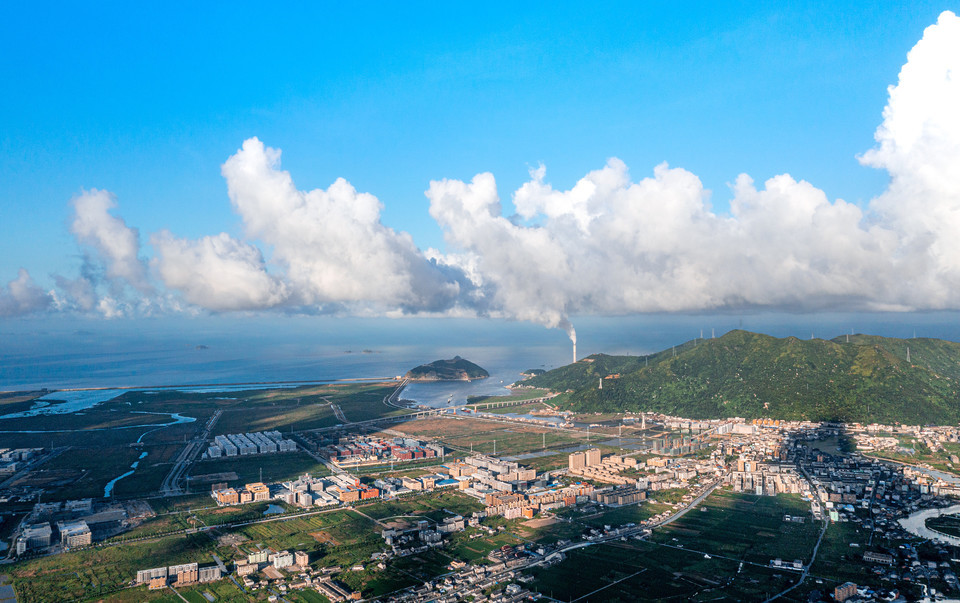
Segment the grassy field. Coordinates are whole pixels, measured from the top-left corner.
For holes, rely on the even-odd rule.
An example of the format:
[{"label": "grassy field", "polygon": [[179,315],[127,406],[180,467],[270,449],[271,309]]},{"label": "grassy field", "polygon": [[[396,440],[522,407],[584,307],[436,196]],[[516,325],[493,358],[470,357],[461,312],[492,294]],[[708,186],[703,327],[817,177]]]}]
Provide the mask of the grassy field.
[{"label": "grassy field", "polygon": [[474,499],[463,494],[453,491],[442,491],[424,495],[411,496],[403,499],[387,501],[380,501],[357,508],[372,518],[381,520],[390,517],[409,515],[426,517],[434,521],[438,521],[456,514],[468,517],[471,513],[483,510],[483,505]]},{"label": "grassy field", "polygon": [[[796,559],[808,562],[819,533],[820,525],[812,520],[808,503],[795,496],[760,497],[717,489],[698,509],[685,515],[679,520],[655,532],[650,540],[660,543],[678,543],[714,555],[721,555],[765,565],[772,559],[779,558],[789,561]],[[785,514],[807,517],[804,523],[784,522]]]},{"label": "grassy field", "polygon": [[98,498],[104,496],[104,487],[107,482],[129,470],[132,463],[138,459],[141,451],[127,446],[112,446],[101,448],[86,448],[72,449],[60,455],[40,468],[31,472],[16,484],[43,487],[45,500],[60,500],[90,497]]},{"label": "grassy field", "polygon": [[[565,600],[586,597],[589,601],[642,600],[713,600],[726,601],[759,600],[786,588],[797,576],[791,572],[764,567],[774,558],[809,560],[820,528],[809,516],[809,505],[795,496],[760,497],[717,490],[699,508],[685,515],[672,524],[656,530],[648,542],[619,542],[577,550],[563,564],[535,572],[538,592]],[[565,514],[574,525],[598,527],[639,522],[667,508],[657,503],[646,502],[638,506],[621,507],[585,517],[569,511]],[[805,524],[784,523],[784,514],[808,516]]]},{"label": "grassy field", "polygon": [[417,477],[442,471],[441,466],[454,461],[456,457],[448,455],[445,460],[433,459],[398,462],[391,464],[368,465],[357,468],[345,467],[347,471],[355,475],[365,476],[374,477],[398,477],[402,476]]},{"label": "grassy field", "polygon": [[[821,544],[817,558],[811,569],[812,573],[821,578],[837,584],[850,580],[854,581],[875,580],[876,576],[872,572],[872,566],[862,563],[862,552],[867,550],[871,532],[854,523],[831,523]],[[885,544],[878,539],[874,539],[874,545]]]},{"label": "grassy field", "polygon": [[[493,535],[482,534],[476,529],[469,529],[463,532],[452,535],[450,543],[444,552],[454,558],[464,561],[485,564],[487,555],[491,552],[505,545],[513,546],[524,543],[524,539],[508,531],[500,532]],[[474,534],[479,537],[471,538]]]},{"label": "grassy field", "polygon": [[[316,476],[329,475],[329,469],[302,450],[295,452],[212,459],[197,462],[191,467],[190,476],[201,476],[232,472],[238,476],[234,479],[223,480],[231,487],[253,482],[260,481],[261,469],[264,483],[272,483],[294,479],[306,473]],[[191,480],[191,490],[210,492],[211,481]]]},{"label": "grassy field", "polygon": [[[126,587],[140,569],[193,561],[209,563],[214,552],[227,562],[244,554],[243,550],[264,546],[279,550],[284,549],[309,551],[320,565],[350,565],[369,560],[371,553],[381,550],[384,545],[376,526],[368,519],[348,510],[336,510],[327,513],[243,526],[228,531],[240,536],[243,543],[238,547],[217,545],[218,531],[186,535],[179,535],[147,541],[127,542],[120,546],[97,547],[54,556],[19,562],[9,568],[20,602],[56,602],[102,598]],[[266,503],[234,508],[209,510],[193,514],[202,522],[233,521],[259,517]],[[186,514],[160,518],[164,525],[180,528],[186,519]],[[137,589],[144,595],[146,589]]]},{"label": "grassy field", "polygon": [[[331,426],[339,423],[330,407],[331,403],[338,404],[349,419],[356,421],[410,412],[383,405],[383,397],[393,391],[396,383],[341,384],[233,392],[188,393],[170,390],[151,392],[129,391],[116,398],[80,412],[0,420],[4,447],[71,447],[71,451],[48,462],[30,479],[61,483],[77,493],[67,496],[72,498],[102,495],[102,485],[127,470],[140,453],[129,446],[139,439],[150,454],[143,467],[135,475],[118,482],[117,495],[156,490],[166,471],[158,465],[172,460],[177,446],[196,436],[215,411],[223,411],[212,433],[233,433],[277,429],[285,432]],[[32,404],[22,396],[6,396],[0,400],[13,410]],[[172,412],[194,418],[193,422],[168,425]],[[100,458],[96,468],[86,461],[90,458]],[[28,430],[40,433],[9,433],[18,430]]]},{"label": "grassy field", "polygon": [[568,459],[570,455],[567,453],[555,454],[537,457],[529,459],[524,459],[518,462],[523,465],[541,472],[567,467],[569,463]]},{"label": "grassy field", "polygon": [[737,601],[760,600],[785,588],[795,576],[746,565],[741,571],[737,562],[728,559],[706,558],[702,555],[643,542],[630,541],[599,545],[573,551],[565,562],[550,568],[535,570],[535,588],[541,593],[564,601],[582,598],[592,603],[607,601]]},{"label": "grassy field", "polygon": [[205,535],[196,534],[189,536],[181,536],[114,547],[97,548],[17,563],[10,568],[9,573],[13,578],[18,600],[24,603],[58,603],[64,601],[93,599],[108,595],[126,586],[135,576],[138,569],[195,561],[210,561],[210,554],[213,549],[213,542]]},{"label": "grassy field", "polygon": [[573,521],[586,527],[601,528],[605,525],[620,526],[630,523],[638,524],[672,507],[668,505],[650,501],[646,501],[638,505],[632,505],[610,509],[593,514],[585,515],[575,512],[568,515]]},{"label": "grassy field", "polygon": [[173,459],[183,446],[171,443],[136,447],[114,445],[100,448],[88,447],[70,449],[44,465],[33,470],[17,480],[16,485],[42,488],[44,500],[62,500],[89,497],[103,497],[105,485],[112,479],[129,471],[133,462],[139,460],[141,452],[146,451],[149,455],[141,460],[134,474],[116,482],[113,495],[117,497],[142,496],[157,490],[163,478],[169,470]]},{"label": "grassy field", "polygon": [[500,407],[481,408],[480,412],[491,414],[528,414],[534,411],[540,411],[548,408],[548,406],[540,402],[531,402],[522,404],[510,406]]},{"label": "grassy field", "polygon": [[215,434],[223,434],[277,429],[283,432],[294,430],[303,431],[341,424],[330,405],[337,404],[350,421],[360,421],[410,412],[383,405],[383,398],[393,392],[397,384],[392,382],[371,384],[333,384],[300,388],[271,390],[252,393],[244,398],[244,404],[226,409],[215,428]]},{"label": "grassy field", "polygon": [[915,452],[911,454],[887,450],[870,452],[866,455],[916,465],[925,465],[937,470],[956,475],[960,475],[960,467],[954,465],[949,459],[950,455],[960,455],[960,443],[950,442],[942,443],[943,449],[932,451],[927,447],[920,444],[918,440],[904,436],[898,436],[902,446],[906,448],[912,448]]},{"label": "grassy field", "polygon": [[544,446],[544,434],[547,449],[579,444],[584,440],[574,435],[548,428],[518,424],[504,424],[474,419],[441,418],[413,421],[397,425],[392,429],[416,436],[437,438],[452,448],[489,454],[493,452],[495,441],[497,453],[517,454],[542,450]]},{"label": "grassy field", "polygon": [[940,532],[946,534],[960,537],[960,516],[956,515],[944,515],[933,517],[926,520],[925,525],[929,528]]}]

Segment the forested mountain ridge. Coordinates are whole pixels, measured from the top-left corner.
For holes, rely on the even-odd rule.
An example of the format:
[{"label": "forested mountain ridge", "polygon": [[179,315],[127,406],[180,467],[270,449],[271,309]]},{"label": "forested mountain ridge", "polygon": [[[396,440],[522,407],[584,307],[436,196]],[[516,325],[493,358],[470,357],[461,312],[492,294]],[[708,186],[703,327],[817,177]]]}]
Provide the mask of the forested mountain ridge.
[{"label": "forested mountain ridge", "polygon": [[[947,424],[960,422],[960,343],[918,337],[908,340],[865,335],[840,336],[832,340],[780,338],[735,329],[716,339],[694,340],[646,357],[596,355],[523,381],[524,385],[543,387],[557,391],[573,390],[569,404],[579,410],[628,411],[652,411],[697,418],[739,417],[872,422],[933,423]],[[599,378],[620,374],[605,380],[599,389]]]}]

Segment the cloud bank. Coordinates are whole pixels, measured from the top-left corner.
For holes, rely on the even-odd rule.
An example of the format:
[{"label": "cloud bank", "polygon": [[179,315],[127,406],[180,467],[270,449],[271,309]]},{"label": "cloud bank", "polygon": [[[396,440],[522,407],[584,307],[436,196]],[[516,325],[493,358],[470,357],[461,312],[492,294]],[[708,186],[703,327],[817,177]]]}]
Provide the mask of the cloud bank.
[{"label": "cloud bank", "polygon": [[53,305],[53,297],[36,285],[26,269],[20,268],[17,278],[7,283],[5,287],[0,287],[0,317],[16,316],[45,310]]},{"label": "cloud bank", "polygon": [[883,310],[960,309],[960,111],[960,19],[946,11],[909,53],[884,110],[874,146],[860,157],[862,164],[889,172],[890,187],[865,208],[831,197],[815,186],[784,173],[759,185],[744,173],[734,179],[729,213],[714,212],[709,194],[695,174],[663,163],[637,180],[619,158],[584,176],[569,190],[554,190],[542,165],[503,204],[493,174],[479,173],[469,181],[441,179],[428,184],[429,214],[444,231],[446,250],[420,250],[410,235],[382,224],[380,200],[339,178],[326,189],[300,190],[280,164],[281,153],[252,137],[221,166],[230,202],[243,224],[242,238],[223,233],[188,240],[166,230],[152,234],[142,249],[138,231],[115,214],[117,200],[107,191],[89,190],[74,200],[71,229],[85,254],[79,278],[57,277],[53,294],[39,290],[24,270],[0,292],[0,316],[54,309],[111,314],[171,311],[245,311],[340,312],[358,314],[441,314],[498,316],[562,328],[574,339],[570,315],[764,308],[796,310]]}]

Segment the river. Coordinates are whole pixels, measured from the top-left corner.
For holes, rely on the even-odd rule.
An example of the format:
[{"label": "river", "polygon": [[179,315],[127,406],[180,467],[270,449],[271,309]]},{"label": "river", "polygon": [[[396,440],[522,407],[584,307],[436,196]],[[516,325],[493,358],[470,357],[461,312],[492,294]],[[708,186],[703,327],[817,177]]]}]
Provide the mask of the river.
[{"label": "river", "polygon": [[115,484],[122,479],[134,474],[141,460],[148,456],[148,452],[144,451],[140,455],[136,461],[131,464],[131,470],[126,472],[110,481],[105,485],[104,492],[104,498],[108,498],[111,497]]}]

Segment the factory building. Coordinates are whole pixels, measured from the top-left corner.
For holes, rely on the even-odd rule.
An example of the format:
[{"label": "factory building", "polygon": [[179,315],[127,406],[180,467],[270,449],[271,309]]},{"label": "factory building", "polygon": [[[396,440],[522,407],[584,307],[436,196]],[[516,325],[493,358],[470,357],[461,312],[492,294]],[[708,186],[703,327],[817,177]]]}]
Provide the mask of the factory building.
[{"label": "factory building", "polygon": [[60,534],[61,545],[66,549],[89,545],[92,541],[92,534],[90,529],[85,521],[80,520],[75,522],[58,522],[58,527]]},{"label": "factory building", "polygon": [[296,443],[291,440],[283,438],[279,431],[268,431],[239,434],[218,435],[214,438],[214,442],[207,450],[205,454],[207,458],[219,458],[223,456],[229,457],[282,452],[291,452],[296,450]]}]

